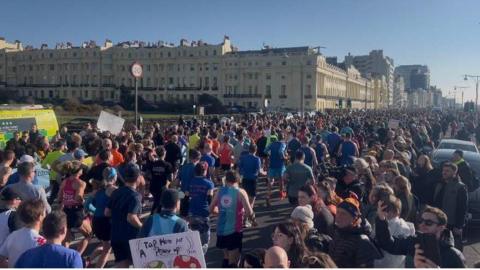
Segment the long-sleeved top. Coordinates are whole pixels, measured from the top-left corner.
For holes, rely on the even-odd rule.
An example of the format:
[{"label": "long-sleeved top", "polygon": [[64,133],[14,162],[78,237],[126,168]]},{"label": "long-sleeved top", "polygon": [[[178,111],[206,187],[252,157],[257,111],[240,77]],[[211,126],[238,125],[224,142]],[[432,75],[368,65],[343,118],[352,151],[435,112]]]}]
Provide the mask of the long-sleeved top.
[{"label": "long-sleeved top", "polygon": [[47,200],[46,194],[44,189],[42,187],[36,186],[31,183],[21,180],[19,182],[8,186],[12,188],[13,192],[14,191],[18,194],[22,200],[23,201],[35,199],[41,199],[43,202],[45,206],[47,213],[51,213],[51,207]]},{"label": "long-sleeved top", "polygon": [[[415,256],[415,246],[418,242],[417,238],[418,234],[404,238],[392,237],[386,220],[381,220],[377,217],[375,229],[376,232],[375,237],[378,248],[379,247],[394,255],[404,255]],[[439,242],[439,247],[441,260],[440,267],[443,268],[465,268],[465,259],[462,253],[453,246],[453,237],[450,231],[446,230],[443,234],[443,238]]]},{"label": "long-sleeved top", "polygon": [[433,202],[432,206],[437,207],[444,211],[447,216],[448,220],[448,224],[450,228],[457,228],[461,229],[465,226],[465,222],[467,210],[468,200],[468,195],[466,187],[458,178],[455,178],[446,182],[438,182],[435,187],[434,192]]}]

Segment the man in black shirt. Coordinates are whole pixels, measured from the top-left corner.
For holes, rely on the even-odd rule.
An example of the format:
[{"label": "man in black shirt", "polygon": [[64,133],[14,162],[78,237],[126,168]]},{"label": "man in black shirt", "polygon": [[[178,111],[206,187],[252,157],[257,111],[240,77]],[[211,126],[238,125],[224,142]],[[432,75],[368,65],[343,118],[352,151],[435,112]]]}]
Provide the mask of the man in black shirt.
[{"label": "man in black shirt", "polygon": [[2,206],[0,209],[0,243],[6,240],[7,236],[14,231],[21,228],[22,226],[20,219],[16,212],[16,210],[21,203],[21,199],[19,195],[12,189],[7,187],[0,193],[0,201],[2,202]]},{"label": "man in black shirt", "polygon": [[81,179],[88,182],[91,178],[92,179],[96,180],[100,182],[103,180],[103,172],[105,168],[110,167],[109,161],[111,155],[110,151],[106,150],[102,150],[98,155],[100,162],[99,164],[92,167],[85,176],[84,178],[82,175]]},{"label": "man in black shirt", "polygon": [[181,153],[181,149],[179,145],[178,144],[178,139],[177,135],[172,135],[169,142],[165,145],[166,154],[165,161],[169,163],[170,163],[175,172],[179,167],[182,156]]},{"label": "man in black shirt", "polygon": [[168,187],[173,178],[173,169],[171,164],[165,161],[166,153],[164,146],[160,146],[155,149],[158,159],[154,161],[147,163],[145,170],[150,179],[150,192],[154,198],[154,203],[151,210],[153,214],[157,208],[160,209],[160,204],[162,191]]},{"label": "man in black shirt", "polygon": [[125,186],[119,188],[113,192],[104,213],[107,217],[111,217],[111,245],[115,258],[115,267],[120,268],[128,268],[132,261],[132,257],[130,251],[129,240],[135,239],[143,225],[140,219],[140,215],[142,210],[141,195],[136,190],[140,180],[141,173],[138,167],[134,164],[127,164],[125,170]]}]

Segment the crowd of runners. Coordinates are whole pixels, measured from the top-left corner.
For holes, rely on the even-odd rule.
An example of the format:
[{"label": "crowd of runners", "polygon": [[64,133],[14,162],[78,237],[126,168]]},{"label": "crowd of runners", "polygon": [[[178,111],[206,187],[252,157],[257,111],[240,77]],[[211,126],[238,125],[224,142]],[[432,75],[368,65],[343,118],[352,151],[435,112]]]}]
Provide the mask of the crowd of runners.
[{"label": "crowd of runners", "polygon": [[[113,255],[116,268],[132,265],[129,240],[144,237],[190,231],[199,231],[204,254],[208,249],[212,232],[216,234],[216,246],[224,253],[222,268],[249,268],[396,267],[466,267],[462,251],[468,212],[468,193],[478,189],[478,178],[459,150],[455,151],[450,160],[434,167],[429,155],[443,137],[480,141],[480,128],[473,114],[459,111],[408,110],[362,111],[336,110],[309,114],[253,114],[204,120],[179,118],[174,124],[158,122],[145,123],[141,129],[128,124],[120,134],[99,131],[89,123],[78,133],[69,132],[65,126],[53,139],[42,137],[35,125],[29,130],[17,132],[0,154],[0,266],[37,268],[44,267],[105,267]],[[242,248],[244,230],[257,230],[255,211],[259,204],[273,210],[275,200],[287,200],[291,206],[291,218],[277,224],[271,234],[271,241],[250,251]],[[46,190],[39,186],[35,172],[38,165],[50,170],[50,187]],[[87,248],[94,238],[99,245],[87,254]],[[260,183],[268,186],[265,194],[256,191]],[[391,118],[399,121],[399,127],[388,128]]]}]

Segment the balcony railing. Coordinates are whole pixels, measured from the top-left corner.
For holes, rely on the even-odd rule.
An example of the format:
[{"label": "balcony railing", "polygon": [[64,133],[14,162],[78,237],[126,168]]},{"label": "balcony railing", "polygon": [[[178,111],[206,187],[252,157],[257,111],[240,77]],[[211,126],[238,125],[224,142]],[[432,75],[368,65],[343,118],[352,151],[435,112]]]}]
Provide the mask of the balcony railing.
[{"label": "balcony railing", "polygon": [[280,95],[279,98],[281,99],[285,99],[288,97],[285,95]]},{"label": "balcony railing", "polygon": [[312,99],[313,96],[311,95],[305,95],[304,98],[308,99]]},{"label": "balcony railing", "polygon": [[59,84],[18,84],[14,86],[19,87],[51,87],[49,88],[56,87],[60,87],[63,85]]},{"label": "balcony railing", "polygon": [[224,98],[260,98],[263,96],[259,94],[226,94],[225,93]]}]

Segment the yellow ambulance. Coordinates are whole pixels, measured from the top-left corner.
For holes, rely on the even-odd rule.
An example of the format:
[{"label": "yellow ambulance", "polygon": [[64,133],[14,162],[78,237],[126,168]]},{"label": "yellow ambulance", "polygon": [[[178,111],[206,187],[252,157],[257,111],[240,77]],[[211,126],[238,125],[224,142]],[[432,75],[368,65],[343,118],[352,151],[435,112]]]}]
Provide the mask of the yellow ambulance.
[{"label": "yellow ambulance", "polygon": [[0,105],[0,149],[4,149],[6,142],[12,138],[15,131],[29,131],[34,123],[36,125],[41,135],[46,136],[50,139],[57,134],[59,128],[54,109],[46,108],[40,105],[27,105],[23,106],[19,105]]}]

